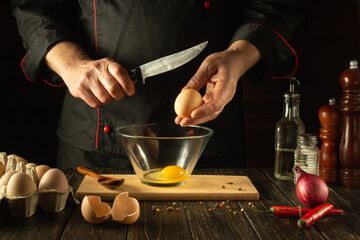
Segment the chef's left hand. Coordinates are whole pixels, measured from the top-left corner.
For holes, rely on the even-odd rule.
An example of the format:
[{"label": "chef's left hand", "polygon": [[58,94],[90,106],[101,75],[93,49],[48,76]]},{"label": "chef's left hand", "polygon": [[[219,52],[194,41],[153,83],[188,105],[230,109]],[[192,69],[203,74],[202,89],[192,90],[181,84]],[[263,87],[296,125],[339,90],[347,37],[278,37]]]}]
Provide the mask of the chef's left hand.
[{"label": "chef's left hand", "polygon": [[202,63],[195,75],[194,75],[183,89],[194,89],[198,91],[206,84],[206,92],[203,98],[203,104],[199,107],[193,110],[190,117],[184,118],[177,116],[174,122],[182,126],[195,125],[207,122],[216,118],[222,111],[226,105],[231,101],[235,94],[238,80],[243,74],[257,62],[260,60],[260,53],[255,46],[246,41],[240,40],[233,43],[227,50],[209,55]]}]

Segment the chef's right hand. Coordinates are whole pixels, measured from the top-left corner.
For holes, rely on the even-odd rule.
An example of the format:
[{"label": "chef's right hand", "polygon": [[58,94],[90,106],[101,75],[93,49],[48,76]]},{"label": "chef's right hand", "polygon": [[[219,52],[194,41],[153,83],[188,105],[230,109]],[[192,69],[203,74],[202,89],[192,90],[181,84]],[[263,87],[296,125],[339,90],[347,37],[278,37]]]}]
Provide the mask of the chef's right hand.
[{"label": "chef's right hand", "polygon": [[69,42],[60,42],[49,51],[45,58],[48,65],[52,69],[62,77],[70,92],[74,97],[83,99],[90,107],[95,108],[99,107],[114,100],[120,100],[126,95],[132,96],[135,92],[135,87],[127,72],[126,68],[109,58],[104,58],[97,60],[93,60],[88,58],[77,45]]}]

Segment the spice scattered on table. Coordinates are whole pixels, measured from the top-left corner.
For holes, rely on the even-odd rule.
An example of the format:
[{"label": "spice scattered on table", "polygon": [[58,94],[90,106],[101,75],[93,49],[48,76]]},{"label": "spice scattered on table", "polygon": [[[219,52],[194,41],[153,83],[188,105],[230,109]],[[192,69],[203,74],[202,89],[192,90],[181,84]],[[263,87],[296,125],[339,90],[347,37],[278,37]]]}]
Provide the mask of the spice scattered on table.
[{"label": "spice scattered on table", "polygon": [[[209,207],[209,204],[205,204],[204,202],[199,202],[200,205],[206,205],[207,208],[206,208],[208,212],[216,210],[217,208],[221,208],[225,207],[231,214],[235,215],[240,214],[244,212],[244,210],[242,207],[239,211],[235,209],[230,200],[225,200],[227,201],[216,202],[213,207]],[[180,207],[176,207],[176,202],[173,202],[171,206],[166,207],[167,212],[170,212],[176,210],[178,213],[181,209]],[[155,205],[152,206],[152,211],[157,213],[161,212],[159,207]],[[185,206],[184,204],[183,209],[186,210],[187,208],[186,204]]]}]

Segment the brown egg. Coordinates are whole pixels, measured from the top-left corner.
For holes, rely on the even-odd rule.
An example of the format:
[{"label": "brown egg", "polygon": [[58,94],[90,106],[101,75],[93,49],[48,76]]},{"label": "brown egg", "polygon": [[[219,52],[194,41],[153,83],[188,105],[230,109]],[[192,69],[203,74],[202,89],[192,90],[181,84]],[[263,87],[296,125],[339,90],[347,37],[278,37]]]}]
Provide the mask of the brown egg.
[{"label": "brown egg", "polygon": [[7,185],[9,180],[12,175],[16,173],[15,171],[9,171],[5,173],[0,179],[0,187],[3,186]]},{"label": "brown egg", "polygon": [[60,170],[56,168],[52,168],[45,173],[40,180],[39,185],[39,190],[47,189],[48,190],[53,189],[61,191],[65,191],[69,188],[68,181],[64,173]]},{"label": "brown egg", "polygon": [[28,164],[28,161],[25,159],[15,154],[11,154],[7,156],[9,157],[13,157],[17,160],[15,161],[18,162],[20,161],[26,163],[24,164]]},{"label": "brown egg", "polygon": [[29,163],[25,165],[27,167],[25,168],[32,167],[37,167],[38,165],[34,163]]},{"label": "brown egg", "polygon": [[50,170],[50,167],[46,165],[40,165],[35,168],[36,170],[37,176],[38,174],[39,181],[40,181],[43,175],[49,170]]},{"label": "brown egg", "polygon": [[180,92],[175,101],[174,108],[177,115],[181,117],[190,117],[191,113],[195,108],[199,107],[202,103],[202,98],[199,92],[195,90],[191,89],[185,89]]},{"label": "brown egg", "polygon": [[0,164],[0,178],[4,175],[5,171],[5,167],[3,163],[1,161]]},{"label": "brown egg", "polygon": [[139,217],[140,213],[140,211],[139,202],[134,198],[128,197],[128,192],[124,192],[118,195],[117,195],[114,201],[112,209],[112,219],[116,221],[123,224],[131,224],[137,221]]},{"label": "brown egg", "polygon": [[101,198],[98,196],[85,196],[82,201],[81,207],[81,211],[83,216],[85,220],[92,224],[98,224],[105,221],[106,220],[111,216],[111,209],[109,205],[103,202],[101,202]]},{"label": "brown egg", "polygon": [[22,172],[17,172],[11,176],[8,182],[7,187],[6,193],[8,198],[27,196],[37,191],[37,188],[32,178],[26,174]]}]

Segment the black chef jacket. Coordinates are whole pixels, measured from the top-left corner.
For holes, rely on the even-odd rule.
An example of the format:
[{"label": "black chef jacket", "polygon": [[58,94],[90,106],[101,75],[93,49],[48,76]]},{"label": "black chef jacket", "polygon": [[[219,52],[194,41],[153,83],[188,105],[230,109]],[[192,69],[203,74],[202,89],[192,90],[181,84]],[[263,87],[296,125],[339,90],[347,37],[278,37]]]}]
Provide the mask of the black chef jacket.
[{"label": "black chef jacket", "polygon": [[[182,88],[196,71],[205,57],[214,52],[225,50],[235,40],[246,40],[257,46],[263,58],[248,74],[255,84],[273,76],[284,77],[293,74],[296,65],[295,52],[286,41],[299,23],[303,14],[298,2],[294,0],[253,0],[249,1],[231,0],[114,0],[110,1],[100,0],[36,0],[11,0],[12,7],[25,48],[28,50],[21,64],[25,76],[31,81],[41,80],[53,86],[63,86],[61,78],[47,68],[43,61],[44,56],[55,43],[66,40],[76,42],[94,59],[110,57],[129,69],[161,57],[187,48],[208,40],[208,45],[202,53],[189,63],[173,71],[149,78],[144,85],[137,83],[135,95],[103,106],[97,109],[90,108],[83,100],[74,97],[66,90],[61,117],[57,132],[58,137],[64,141],[83,150],[116,155],[124,155],[123,151],[115,131],[115,127],[138,123],[162,122],[173,123],[176,114],[173,109],[174,100]],[[218,163],[227,166],[243,166],[244,137],[240,80],[237,91],[233,99],[216,119],[203,125],[213,128],[214,133],[202,155],[205,158],[219,158]]]}]

